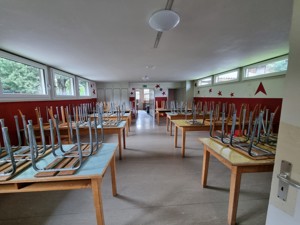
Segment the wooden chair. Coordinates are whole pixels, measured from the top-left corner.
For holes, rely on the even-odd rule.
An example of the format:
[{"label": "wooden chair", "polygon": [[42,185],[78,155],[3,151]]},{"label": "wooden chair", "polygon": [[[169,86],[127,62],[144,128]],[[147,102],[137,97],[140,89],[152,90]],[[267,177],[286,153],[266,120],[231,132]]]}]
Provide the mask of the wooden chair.
[{"label": "wooden chair", "polygon": [[166,102],[165,101],[161,101],[161,107],[159,108],[164,109],[165,109],[165,104]]},{"label": "wooden chair", "polygon": [[198,115],[199,114],[200,114],[202,110],[202,102],[200,101],[199,100],[196,104],[196,109],[195,109]]},{"label": "wooden chair", "polygon": [[[68,144],[72,143],[70,131],[70,127],[68,122],[65,121],[64,123],[60,122],[59,125],[60,126],[66,126],[67,128],[67,132],[60,132],[60,136],[62,143]],[[54,136],[55,140],[57,138],[56,135],[56,129],[59,129],[59,127],[56,127],[56,123],[55,121],[56,119],[53,112],[53,108],[52,106],[48,108],[48,112],[51,120],[52,120],[54,126],[55,132],[54,131],[55,137]]]},{"label": "wooden chair", "polygon": [[[156,109],[165,109],[165,101],[161,101],[160,104],[160,108],[159,105],[159,101],[156,101]],[[160,118],[161,117],[165,116],[165,114],[166,113],[162,112],[160,113],[159,114]],[[158,112],[154,113],[157,114],[158,114]]]},{"label": "wooden chair", "polygon": [[[220,117],[220,104],[218,103],[215,105],[211,105],[210,108],[211,108],[210,113],[210,120],[211,125],[210,134],[212,137],[216,136],[216,133],[221,131],[216,131],[216,127],[221,127],[222,125],[222,117]],[[226,119],[225,121],[225,128],[226,126]]]},{"label": "wooden chair", "polygon": [[41,115],[40,108],[38,107],[35,108],[36,120],[37,124],[39,124],[39,118],[41,118]]},{"label": "wooden chair", "polygon": [[158,109],[159,107],[159,102],[157,100],[155,103],[155,108]]}]

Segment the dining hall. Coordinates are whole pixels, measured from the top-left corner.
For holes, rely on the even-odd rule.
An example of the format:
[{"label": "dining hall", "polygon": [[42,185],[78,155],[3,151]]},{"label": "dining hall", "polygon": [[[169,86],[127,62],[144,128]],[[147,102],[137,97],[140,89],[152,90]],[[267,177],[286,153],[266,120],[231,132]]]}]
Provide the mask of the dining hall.
[{"label": "dining hall", "polygon": [[300,141],[299,99],[300,69],[300,0],[151,0],[120,0],[63,0],[59,1],[3,0],[0,5],[0,225],[52,225],[56,224],[115,225],[253,225],[300,224]]}]

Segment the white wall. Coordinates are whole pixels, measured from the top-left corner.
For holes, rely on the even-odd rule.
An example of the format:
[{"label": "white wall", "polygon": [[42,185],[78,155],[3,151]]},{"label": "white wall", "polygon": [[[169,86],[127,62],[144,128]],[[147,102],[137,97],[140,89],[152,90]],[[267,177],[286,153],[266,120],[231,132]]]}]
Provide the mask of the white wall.
[{"label": "white wall", "polygon": [[300,203],[299,190],[296,189],[290,186],[288,192],[287,200],[283,201],[277,198],[277,194],[279,183],[277,176],[280,171],[281,160],[285,160],[291,162],[292,164],[291,178],[299,182],[300,182],[300,122],[299,116],[300,108],[299,97],[300,99],[300,65],[299,61],[300,57],[300,0],[295,0],[294,4],[291,31],[290,36],[290,42],[289,65],[285,81],[284,90],[283,106],[282,109],[278,143],[274,169],[267,218],[267,225],[280,225],[284,224],[295,225],[300,225]]},{"label": "white wall", "polygon": [[90,86],[91,84],[90,90],[90,94],[92,98],[97,98],[97,91],[96,82],[90,81]]},{"label": "white wall", "polygon": [[[148,82],[142,83],[144,82],[131,82],[133,83],[129,83],[129,93],[133,93],[135,89],[145,89],[143,88],[153,89],[155,97],[168,97],[168,90],[169,88],[172,89],[180,88],[181,87],[181,83],[179,82],[158,82],[152,83]],[[129,96],[133,97],[134,95],[132,94]]]},{"label": "white wall", "polygon": [[97,101],[104,101],[108,102],[112,101],[118,104],[125,102],[127,104],[129,104],[128,82],[118,82],[108,83],[102,82],[98,82],[96,83],[97,91]]},{"label": "white wall", "polygon": [[186,81],[186,100],[187,102],[191,102],[193,101],[194,93],[194,82],[192,81]]},{"label": "white wall", "polygon": [[[280,76],[270,77],[266,78],[251,80],[231,83],[225,84],[216,85],[204,87],[196,87],[194,91],[194,97],[224,97],[228,98],[232,97],[243,98],[283,98],[284,85],[285,75]],[[261,82],[267,94],[260,92],[255,95],[255,94]],[[218,95],[220,91],[222,95]],[[233,94],[233,96],[230,95]]]}]

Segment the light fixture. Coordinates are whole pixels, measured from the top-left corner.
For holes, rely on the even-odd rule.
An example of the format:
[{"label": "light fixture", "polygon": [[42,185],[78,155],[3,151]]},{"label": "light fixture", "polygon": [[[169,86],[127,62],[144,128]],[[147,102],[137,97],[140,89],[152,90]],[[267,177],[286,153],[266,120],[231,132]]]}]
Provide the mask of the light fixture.
[{"label": "light fixture", "polygon": [[154,30],[162,32],[165,31],[169,30],[177,26],[180,21],[180,19],[179,15],[175,12],[171,10],[167,10],[163,9],[155,12],[152,14],[149,20],[149,24]]},{"label": "light fixture", "polygon": [[147,64],[146,69],[153,70],[157,67],[153,65],[148,65]]},{"label": "light fixture", "polygon": [[146,76],[142,77],[143,82],[144,81],[148,81],[149,80],[149,76],[145,75]]}]

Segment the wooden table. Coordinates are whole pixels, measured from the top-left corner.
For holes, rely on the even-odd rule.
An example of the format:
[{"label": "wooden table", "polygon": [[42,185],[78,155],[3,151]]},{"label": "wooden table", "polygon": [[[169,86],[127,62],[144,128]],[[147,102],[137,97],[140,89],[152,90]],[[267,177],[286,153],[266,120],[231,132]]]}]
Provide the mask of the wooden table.
[{"label": "wooden table", "polygon": [[209,164],[210,155],[212,155],[217,159],[231,171],[230,186],[229,200],[228,209],[228,224],[232,225],[236,224],[236,217],[237,213],[238,201],[240,189],[241,177],[242,173],[272,172],[273,171],[274,159],[254,160],[247,157],[228,147],[225,147],[212,139],[208,138],[199,138],[200,142],[202,142],[204,146],[203,151],[202,181],[202,187],[206,188],[207,184],[207,180]]},{"label": "wooden table", "polygon": [[[170,136],[172,136],[172,122],[170,121],[175,120],[179,120],[186,119],[190,120],[194,117],[193,116],[191,113],[185,114],[175,113],[167,112],[166,115],[166,128],[167,132],[170,132]],[[201,119],[204,117],[201,115],[196,115],[196,119]]]},{"label": "wooden table", "polygon": [[[82,166],[74,175],[66,176],[41,177],[37,178],[33,175],[37,173],[31,166],[19,174],[11,180],[0,182],[0,193],[13,193],[32,192],[49,191],[70,190],[91,188],[92,190],[96,215],[97,225],[104,225],[104,218],[101,193],[101,184],[106,170],[110,165],[111,171],[112,192],[113,196],[117,195],[116,177],[115,158],[115,152],[118,145],[111,143],[103,143],[100,150],[95,155],[91,156],[84,162]],[[41,167],[44,167],[54,160],[53,154],[49,154],[39,161],[37,165]]]},{"label": "wooden table", "polygon": [[[104,131],[104,135],[109,134],[117,134],[118,136],[119,158],[121,161],[122,157],[122,137],[123,139],[123,147],[125,150],[126,146],[126,138],[125,131],[126,121],[122,121],[117,125],[119,126],[104,127],[103,130]],[[80,135],[88,135],[89,130],[87,125],[81,125],[79,126],[80,130]],[[60,132],[63,135],[65,135],[68,129],[67,125],[65,124],[59,126]],[[50,139],[50,135],[49,132],[50,128],[49,125],[45,125],[44,127],[45,135],[49,137]],[[34,127],[35,130],[39,130],[39,128],[36,124]],[[101,126],[101,125],[98,125],[97,128],[100,132]],[[76,132],[75,134],[73,130],[73,135],[76,135]],[[75,126],[72,128],[75,129]],[[73,125],[75,124],[73,123],[72,123]]]},{"label": "wooden table", "polygon": [[[125,120],[126,122],[126,135],[129,136],[129,134],[131,123],[132,118],[131,111],[127,113],[126,113],[122,116],[122,120]],[[109,119],[116,120],[117,118],[116,114],[111,115],[107,113],[105,113],[104,112],[103,117],[104,120]],[[98,118],[98,115],[96,114],[91,114],[88,116],[92,119],[91,121],[95,120],[94,119],[94,118]]]},{"label": "wooden table", "polygon": [[[185,120],[173,120],[170,122],[174,123],[175,127],[174,142],[175,147],[178,147],[177,142],[178,133],[178,129],[180,129],[182,134],[181,149],[181,151],[182,157],[185,157],[185,150],[186,132],[189,131],[209,131],[210,127],[210,123],[209,121],[205,121],[204,125],[194,125],[187,122],[189,121]],[[202,122],[202,120],[197,120],[198,122]]]},{"label": "wooden table", "polygon": [[155,111],[156,121],[159,126],[160,123],[160,114],[162,113],[171,112],[171,109],[156,108]]},{"label": "wooden table", "polygon": [[[122,158],[122,138],[123,140],[123,147],[125,150],[126,146],[126,138],[125,131],[126,121],[122,121],[117,125],[119,126],[112,126],[110,127],[104,126],[103,131],[104,131],[104,135],[109,134],[117,134],[118,136],[119,157],[120,161]],[[89,131],[88,130],[88,126],[80,126],[80,135],[87,135]],[[101,125],[98,125],[97,128],[99,130],[101,129]]]}]

